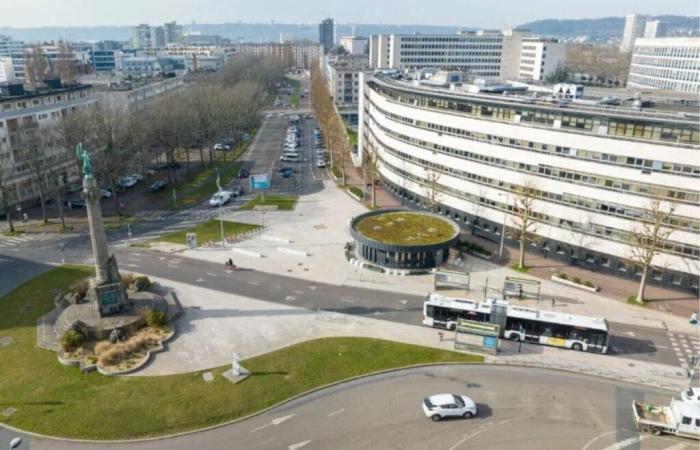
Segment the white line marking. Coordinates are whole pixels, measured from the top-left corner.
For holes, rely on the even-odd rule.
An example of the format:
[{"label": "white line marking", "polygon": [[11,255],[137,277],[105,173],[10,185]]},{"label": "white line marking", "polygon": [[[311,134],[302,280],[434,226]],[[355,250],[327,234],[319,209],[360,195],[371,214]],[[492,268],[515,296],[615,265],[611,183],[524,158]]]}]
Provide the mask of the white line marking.
[{"label": "white line marking", "polygon": [[313,290],[314,290],[318,287],[313,285],[308,287],[310,288],[308,289]]},{"label": "white line marking", "polygon": [[406,305],[408,302],[408,300],[402,299],[398,300],[397,301],[397,302],[403,305]]},{"label": "white line marking", "polygon": [[618,442],[612,445],[605,448],[604,450],[620,450],[627,447],[640,443],[649,437],[648,435],[637,435],[639,436],[634,436],[624,440]]},{"label": "white line marking", "polygon": [[198,282],[204,282],[205,280],[201,278],[199,278],[195,281]]},{"label": "white line marking", "polygon": [[355,301],[350,299],[342,299],[341,297],[340,301],[342,302],[349,303],[355,303]]},{"label": "white line marking", "polygon": [[304,293],[303,291],[295,290],[292,291],[292,292],[299,295],[303,295]]},{"label": "white line marking", "polygon": [[208,272],[207,271],[206,275],[211,277],[215,277],[218,275]]},{"label": "white line marking", "polygon": [[304,441],[293,444],[289,446],[288,445],[288,450],[296,450],[301,448],[305,446],[311,442],[311,440],[306,440],[308,441]]},{"label": "white line marking", "polygon": [[328,417],[332,417],[341,413],[345,411],[345,408],[341,408],[341,409],[334,411],[328,414]]},{"label": "white line marking", "polygon": [[254,286],[259,286],[260,284],[256,282],[250,281],[247,282],[247,283]]},{"label": "white line marking", "polygon": [[296,300],[296,297],[288,295],[288,296],[285,297],[285,300],[288,301],[292,301]]},{"label": "white line marking", "polygon": [[489,429],[499,425],[504,424],[518,420],[521,420],[525,418],[516,418],[507,420],[495,423],[491,423],[479,430],[468,435],[467,435],[447,450],[454,450],[473,437]]},{"label": "white line marking", "polygon": [[688,447],[684,444],[686,443],[679,443],[675,445],[673,445],[662,450],[682,450]]},{"label": "white line marking", "polygon": [[269,439],[254,445],[254,447],[258,447],[269,443],[274,441],[278,438],[273,437]]}]

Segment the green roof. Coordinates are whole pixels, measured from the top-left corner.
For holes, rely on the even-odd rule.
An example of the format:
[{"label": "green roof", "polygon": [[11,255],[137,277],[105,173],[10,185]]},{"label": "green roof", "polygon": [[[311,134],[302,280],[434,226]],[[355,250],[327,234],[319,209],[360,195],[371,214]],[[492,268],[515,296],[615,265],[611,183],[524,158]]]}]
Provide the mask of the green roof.
[{"label": "green roof", "polygon": [[358,221],[355,228],[359,233],[368,238],[382,243],[398,245],[429,245],[444,242],[452,238],[456,232],[454,226],[446,220],[432,215],[414,212],[390,212],[366,217]]}]

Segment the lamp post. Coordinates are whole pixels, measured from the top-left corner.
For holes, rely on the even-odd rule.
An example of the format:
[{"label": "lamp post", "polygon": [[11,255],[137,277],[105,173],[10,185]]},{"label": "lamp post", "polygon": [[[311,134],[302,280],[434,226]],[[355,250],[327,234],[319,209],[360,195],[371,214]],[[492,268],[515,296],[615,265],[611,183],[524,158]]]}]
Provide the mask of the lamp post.
[{"label": "lamp post", "polygon": [[[508,214],[509,196],[509,193],[505,193],[506,198],[504,216],[502,228],[501,232],[501,236],[499,248],[499,260],[502,256],[506,229],[507,218]],[[502,193],[498,193],[499,197],[505,195]]]},{"label": "lamp post", "polygon": [[[223,200],[221,196],[219,198],[219,217],[220,221],[221,241],[221,249],[225,248],[225,243],[224,230],[222,210],[223,204]],[[218,168],[217,166],[216,171],[217,174],[216,183],[219,193],[222,193],[222,189],[220,183],[220,177]]]}]

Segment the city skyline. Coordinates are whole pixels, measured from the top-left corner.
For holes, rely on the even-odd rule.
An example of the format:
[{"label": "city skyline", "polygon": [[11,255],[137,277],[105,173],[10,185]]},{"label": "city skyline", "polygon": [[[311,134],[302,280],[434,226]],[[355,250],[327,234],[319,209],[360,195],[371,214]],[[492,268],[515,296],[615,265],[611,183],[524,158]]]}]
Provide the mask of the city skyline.
[{"label": "city skyline", "polygon": [[[697,3],[686,0],[671,0],[664,2],[639,2],[632,0],[609,2],[596,0],[582,4],[565,4],[552,0],[539,0],[536,7],[531,3],[515,3],[505,0],[495,0],[485,6],[482,2],[447,0],[443,8],[433,8],[430,4],[417,5],[413,8],[403,8],[398,0],[391,0],[378,4],[365,0],[356,1],[351,11],[339,2],[325,4],[315,0],[308,0],[292,11],[287,10],[281,0],[272,0],[259,4],[234,1],[225,4],[212,0],[202,0],[195,5],[157,0],[146,3],[126,0],[117,5],[94,8],[93,3],[86,0],[69,0],[59,3],[46,0],[29,0],[7,9],[3,15],[2,26],[21,28],[43,26],[110,26],[132,25],[140,23],[159,23],[175,20],[184,23],[266,23],[271,22],[297,24],[318,22],[326,17],[333,17],[337,23],[366,23],[463,26],[486,28],[505,28],[536,20],[553,18],[568,19],[581,19],[625,15],[631,13],[650,15],[672,14],[683,15],[698,15]],[[378,21],[378,16],[386,19]]]}]

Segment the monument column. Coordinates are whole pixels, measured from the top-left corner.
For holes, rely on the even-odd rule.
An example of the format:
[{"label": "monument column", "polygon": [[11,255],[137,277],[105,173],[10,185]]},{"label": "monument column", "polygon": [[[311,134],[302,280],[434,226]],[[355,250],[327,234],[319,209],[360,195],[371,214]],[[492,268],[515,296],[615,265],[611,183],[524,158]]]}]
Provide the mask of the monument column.
[{"label": "monument column", "polygon": [[86,175],[83,181],[83,194],[85,199],[90,233],[91,242],[94,258],[95,272],[96,276],[95,281],[97,285],[99,285],[110,281],[109,268],[109,254],[104,229],[100,203],[100,191],[95,177]]}]

